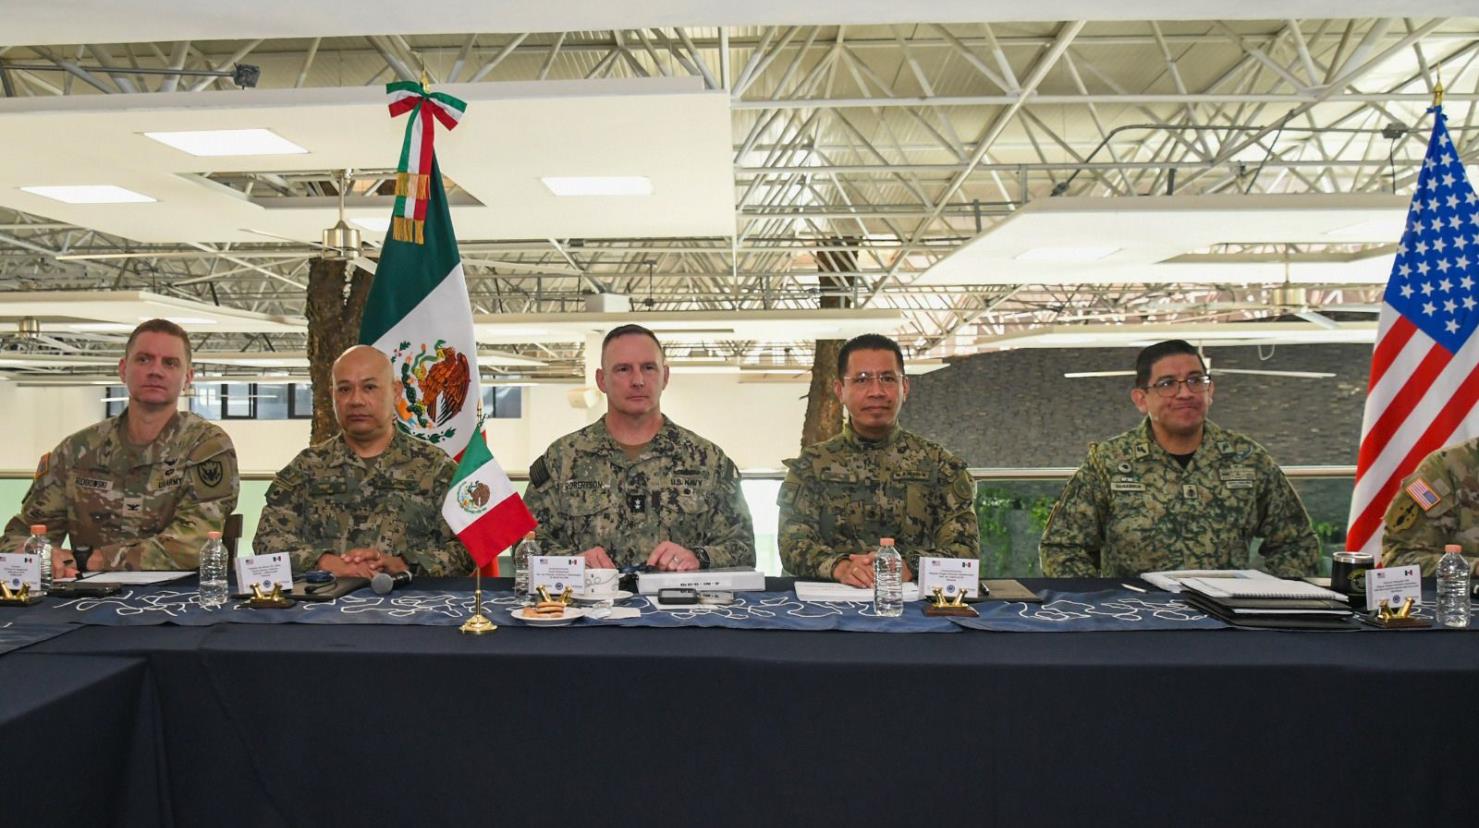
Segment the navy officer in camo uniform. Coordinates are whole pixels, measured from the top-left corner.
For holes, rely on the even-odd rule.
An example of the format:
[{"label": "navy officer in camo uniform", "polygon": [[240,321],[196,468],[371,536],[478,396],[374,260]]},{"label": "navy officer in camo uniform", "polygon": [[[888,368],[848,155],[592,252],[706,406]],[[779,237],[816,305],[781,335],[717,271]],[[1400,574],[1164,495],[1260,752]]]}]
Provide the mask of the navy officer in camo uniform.
[{"label": "navy officer in camo uniform", "polygon": [[838,354],[838,377],[832,388],[849,415],[840,435],[805,448],[799,457],[785,462],[790,470],[778,493],[780,556],[787,572],[806,579],[828,579],[856,587],[872,587],[874,551],[882,537],[892,537],[905,561],[904,580],[913,580],[922,556],[973,559],[979,555],[979,530],[974,508],[975,487],[965,462],[941,446],[899,427],[898,415],[910,391],[901,349],[895,341],[880,334],[864,334],[847,341]]},{"label": "navy officer in camo uniform", "polygon": [[[196,568],[208,531],[220,531],[237,503],[239,481],[235,451],[229,436],[218,426],[191,412],[177,410],[180,397],[193,378],[189,334],[170,320],[152,319],[137,326],[129,337],[117,369],[129,397],[123,413],[72,434],[42,458],[18,514],[7,524],[1,549],[16,551],[25,543],[31,524],[45,524],[54,548],[53,573],[66,578],[82,570],[183,570]],[[72,549],[60,546],[64,536],[70,536]]]},{"label": "navy officer in camo uniform", "polygon": [[1063,489],[1039,543],[1043,573],[1051,577],[1127,577],[1151,571],[1186,569],[1247,569],[1252,539],[1262,538],[1260,552],[1272,573],[1286,578],[1313,574],[1321,547],[1307,513],[1286,476],[1264,448],[1246,436],[1220,428],[1205,417],[1212,401],[1213,381],[1197,349],[1183,340],[1170,340],[1144,348],[1137,357],[1132,400],[1146,419],[1128,432],[1090,446],[1087,459]]},{"label": "navy officer in camo uniform", "polygon": [[642,563],[664,571],[686,571],[715,567],[754,567],[755,551],[751,517],[742,495],[737,467],[718,446],[673,423],[660,411],[660,399],[670,377],[660,342],[650,330],[637,325],[623,325],[605,335],[596,381],[607,400],[607,413],[595,423],[556,440],[532,466],[524,502],[539,521],[542,552],[548,555],[582,555],[591,568],[616,568]]}]

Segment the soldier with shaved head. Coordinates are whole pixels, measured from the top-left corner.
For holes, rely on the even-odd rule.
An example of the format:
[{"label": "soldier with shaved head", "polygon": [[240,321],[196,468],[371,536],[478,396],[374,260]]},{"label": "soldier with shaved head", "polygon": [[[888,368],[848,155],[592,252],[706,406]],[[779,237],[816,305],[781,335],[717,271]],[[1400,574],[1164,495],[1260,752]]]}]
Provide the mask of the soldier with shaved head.
[{"label": "soldier with shaved head", "polygon": [[369,578],[382,571],[392,574],[408,570],[419,576],[450,576],[471,574],[472,560],[441,516],[441,505],[456,468],[443,451],[398,429],[394,409],[396,387],[389,358],[369,345],[348,348],[333,365],[333,408],[342,433],[305,450],[277,474],[268,491],[253,546],[257,554],[289,553],[295,571],[322,569],[339,575]]}]

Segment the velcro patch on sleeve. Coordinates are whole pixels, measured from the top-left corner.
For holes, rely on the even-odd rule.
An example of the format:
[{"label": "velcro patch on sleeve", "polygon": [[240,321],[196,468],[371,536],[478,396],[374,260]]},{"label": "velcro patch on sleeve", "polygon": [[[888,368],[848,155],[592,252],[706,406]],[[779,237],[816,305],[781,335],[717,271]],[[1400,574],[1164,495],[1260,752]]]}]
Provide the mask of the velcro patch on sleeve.
[{"label": "velcro patch on sleeve", "polygon": [[1406,486],[1405,490],[1416,504],[1421,507],[1424,512],[1430,511],[1440,502],[1441,498],[1420,476]]}]

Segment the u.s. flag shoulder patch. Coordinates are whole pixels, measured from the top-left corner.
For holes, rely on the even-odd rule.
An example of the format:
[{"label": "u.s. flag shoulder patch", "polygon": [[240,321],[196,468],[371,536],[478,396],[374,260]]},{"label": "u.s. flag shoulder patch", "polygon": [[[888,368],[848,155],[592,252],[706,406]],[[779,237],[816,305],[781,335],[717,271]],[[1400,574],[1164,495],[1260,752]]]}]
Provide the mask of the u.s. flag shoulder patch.
[{"label": "u.s. flag shoulder patch", "polygon": [[1416,503],[1426,512],[1430,510],[1440,502],[1440,496],[1433,491],[1423,479],[1417,478],[1404,489]]}]

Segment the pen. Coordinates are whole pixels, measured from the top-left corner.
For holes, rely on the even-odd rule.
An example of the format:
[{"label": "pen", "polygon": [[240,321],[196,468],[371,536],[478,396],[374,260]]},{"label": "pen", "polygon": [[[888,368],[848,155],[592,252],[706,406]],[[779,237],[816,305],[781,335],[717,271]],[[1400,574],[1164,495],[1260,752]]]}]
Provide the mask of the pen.
[{"label": "pen", "polygon": [[1147,593],[1147,590],[1136,586],[1125,583],[1121,583],[1121,586],[1126,589],[1139,593]]}]

